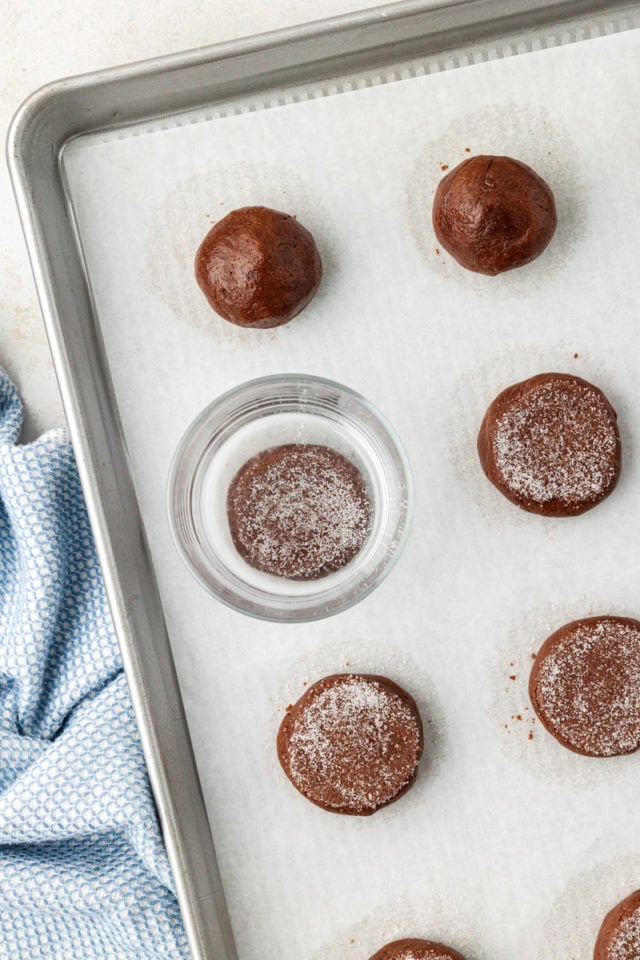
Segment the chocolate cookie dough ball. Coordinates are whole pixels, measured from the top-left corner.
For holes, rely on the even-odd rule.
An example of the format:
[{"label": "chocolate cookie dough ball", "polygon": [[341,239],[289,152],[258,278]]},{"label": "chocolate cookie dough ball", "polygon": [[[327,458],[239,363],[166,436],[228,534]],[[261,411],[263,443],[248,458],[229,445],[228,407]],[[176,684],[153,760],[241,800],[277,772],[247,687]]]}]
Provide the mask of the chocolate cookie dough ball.
[{"label": "chocolate cookie dough ball", "polygon": [[402,939],[387,944],[373,955],[369,960],[465,960],[456,950],[442,944],[419,939]]},{"label": "chocolate cookie dough ball", "polygon": [[226,320],[243,327],[270,328],[287,323],[309,303],[318,289],[322,275],[321,259],[312,236],[297,220],[287,214],[264,207],[245,207],[233,211],[213,226],[198,249],[195,264],[196,278],[211,307]]},{"label": "chocolate cookie dough ball", "polygon": [[227,514],[232,541],[240,554],[255,569],[293,580],[316,580],[340,569],[353,559],[363,546],[368,536],[371,507],[364,478],[354,464],[331,447],[311,444],[287,444],[263,451],[245,463],[232,480],[227,494]]},{"label": "chocolate cookie dough ball", "polygon": [[554,234],[557,218],[553,194],[547,184],[526,164],[508,157],[496,156],[477,156],[465,160],[444,177],[437,188],[433,208],[433,226],[439,242],[464,268],[492,276],[526,264],[542,254]]},{"label": "chocolate cookie dough ball", "polygon": [[485,414],[478,437],[478,453],[485,474],[504,496],[527,511],[547,516],[566,517],[583,513],[598,504],[612,492],[618,480],[621,467],[621,446],[616,414],[601,390],[581,378],[563,374],[550,373],[539,375],[510,387],[498,395]]},{"label": "chocolate cookie dough ball", "polygon": [[576,621],[563,626],[546,640],[537,656],[530,676],[529,691],[531,702],[541,723],[561,744],[574,752],[591,757],[609,757],[632,753],[640,747],[640,621],[612,616],[601,616]]},{"label": "chocolate cookie dough ball", "polygon": [[638,960],[640,956],[640,891],[636,891],[611,910],[605,918],[599,932],[594,951],[594,960]]},{"label": "chocolate cookie dough ball", "polygon": [[411,696],[390,680],[380,676],[345,674],[326,677],[310,687],[296,704],[290,708],[282,722],[277,739],[278,756],[284,772],[295,788],[313,803],[330,812],[352,815],[369,815],[396,800],[410,788],[416,778],[423,747],[423,729],[417,707]]}]

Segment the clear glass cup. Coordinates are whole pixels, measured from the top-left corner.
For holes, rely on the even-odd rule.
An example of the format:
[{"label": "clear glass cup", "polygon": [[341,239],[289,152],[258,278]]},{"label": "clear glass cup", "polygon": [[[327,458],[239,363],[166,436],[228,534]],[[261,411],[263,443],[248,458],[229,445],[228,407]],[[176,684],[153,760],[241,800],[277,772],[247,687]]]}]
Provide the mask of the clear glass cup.
[{"label": "clear glass cup", "polygon": [[[228,391],[205,408],[187,430],[174,455],[168,483],[168,515],[173,537],[187,566],[205,588],[224,603],[241,612],[267,620],[289,622],[309,621],[333,615],[355,604],[377,587],[391,570],[400,553],[408,532],[413,503],[413,483],[409,461],[393,428],[364,397],[336,382],[308,375],[294,374],[271,376],[253,380]],[[335,449],[358,467],[366,483],[372,513],[367,540],[357,555],[341,569],[317,580],[295,581],[256,570],[243,559],[233,544],[227,518],[227,493],[231,480],[246,461],[265,449],[288,443],[319,443]]]}]

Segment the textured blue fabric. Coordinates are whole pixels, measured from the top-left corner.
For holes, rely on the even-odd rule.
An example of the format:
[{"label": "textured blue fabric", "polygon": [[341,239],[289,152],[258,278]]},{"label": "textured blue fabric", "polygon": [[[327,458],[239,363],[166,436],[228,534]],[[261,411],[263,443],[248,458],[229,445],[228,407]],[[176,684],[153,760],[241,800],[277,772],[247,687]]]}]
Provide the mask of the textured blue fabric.
[{"label": "textured blue fabric", "polygon": [[15,387],[0,368],[0,960],[179,960],[189,955],[151,794],[72,451],[62,431],[52,431],[29,445],[17,445],[23,412]]}]

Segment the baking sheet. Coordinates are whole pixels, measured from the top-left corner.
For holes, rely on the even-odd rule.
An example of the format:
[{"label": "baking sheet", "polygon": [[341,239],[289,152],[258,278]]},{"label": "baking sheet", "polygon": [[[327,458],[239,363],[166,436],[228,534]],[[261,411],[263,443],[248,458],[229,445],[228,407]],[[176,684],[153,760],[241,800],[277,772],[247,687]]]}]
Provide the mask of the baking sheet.
[{"label": "baking sheet", "polygon": [[[244,960],[365,958],[388,939],[414,935],[449,941],[470,960],[542,960],[588,956],[605,910],[640,884],[639,759],[595,761],[568,754],[534,724],[525,691],[531,656],[552,629],[573,618],[603,612],[638,616],[640,501],[638,353],[636,343],[638,183],[640,32],[631,32],[426,76],[328,96],[210,120],[193,115],[161,130],[78,140],[66,148],[64,162],[141,507],[149,538],[240,957]],[[332,377],[362,392],[388,416],[407,446],[417,483],[413,530],[397,568],[373,595],[348,612],[313,625],[263,624],[227,609],[205,594],[179,562],[165,519],[165,482],[172,453],[191,419],[220,392],[255,375],[298,371]],[[485,408],[499,389],[518,379],[546,370],[574,371],[602,387],[618,410],[626,458],[621,482],[611,499],[581,518],[552,522],[519,512],[486,483],[477,461],[474,439]],[[284,710],[310,682],[338,669],[384,672],[415,695],[426,723],[425,761],[417,784],[405,798],[369,819],[340,818],[313,807],[293,791],[278,767],[274,738]],[[239,331],[212,315],[192,279],[192,255],[210,224],[230,209],[258,202],[294,213],[315,235],[326,267],[322,289],[310,308],[288,326],[276,331]],[[549,250],[532,266],[494,279],[467,274],[440,251],[430,230],[431,199],[443,170],[468,156],[470,151],[512,154],[532,165],[553,186],[560,224]]]}]

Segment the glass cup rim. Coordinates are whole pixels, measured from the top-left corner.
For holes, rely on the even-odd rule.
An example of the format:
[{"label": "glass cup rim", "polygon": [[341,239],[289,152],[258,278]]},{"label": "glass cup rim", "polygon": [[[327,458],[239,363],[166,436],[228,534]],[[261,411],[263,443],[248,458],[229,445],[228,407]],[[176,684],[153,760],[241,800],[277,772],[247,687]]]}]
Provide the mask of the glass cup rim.
[{"label": "glass cup rim", "polygon": [[[353,388],[326,377],[303,373],[277,373],[254,378],[236,385],[225,391],[205,406],[184,431],[171,459],[166,488],[166,506],[171,535],[182,561],[192,575],[207,592],[229,608],[264,621],[284,623],[303,623],[326,618],[348,609],[373,592],[392,570],[401,554],[410,530],[413,511],[413,475],[406,451],[394,427],[373,403]],[[177,516],[176,495],[180,470],[198,433],[218,414],[221,422],[229,420],[234,408],[233,401],[252,394],[262,388],[271,391],[277,387],[283,390],[298,388],[303,385],[329,389],[347,398],[369,416],[378,429],[382,443],[389,454],[404,487],[404,496],[396,524],[392,550],[378,558],[371,576],[359,585],[357,576],[312,595],[291,600],[285,595],[252,588],[252,592],[264,597],[264,602],[257,602],[224,583],[201,555],[197,564],[185,540],[184,533]],[[190,478],[192,483],[204,450],[200,450],[191,467]],[[277,402],[277,394],[265,399]]]}]

